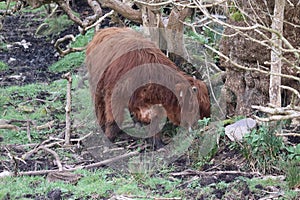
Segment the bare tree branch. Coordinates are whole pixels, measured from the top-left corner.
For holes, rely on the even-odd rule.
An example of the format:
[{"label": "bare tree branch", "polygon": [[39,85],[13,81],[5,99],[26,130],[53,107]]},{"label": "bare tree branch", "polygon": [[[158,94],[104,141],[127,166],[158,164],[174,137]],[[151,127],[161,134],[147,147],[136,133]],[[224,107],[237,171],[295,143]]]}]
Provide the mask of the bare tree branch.
[{"label": "bare tree branch", "polygon": [[96,31],[100,30],[99,29],[99,24],[105,19],[110,16],[114,14],[114,11],[113,10],[107,13],[101,17],[95,22],[91,25],[86,27],[84,30],[85,31],[86,31],[94,27],[96,27]]},{"label": "bare tree branch", "polygon": [[277,108],[279,107],[272,108],[268,107],[260,106],[253,105],[252,108],[253,108],[268,114],[272,116],[266,118],[262,118],[255,116],[254,116],[257,120],[265,122],[276,121],[284,120],[289,119],[300,118],[300,111],[297,111],[293,108],[286,107],[284,108]]},{"label": "bare tree branch", "polygon": [[[202,2],[204,1],[200,0],[195,0],[195,2],[198,7],[204,14],[207,17],[214,22],[223,26],[226,27],[233,29],[244,36],[251,40],[260,44],[267,47],[276,46],[272,40],[262,32],[259,30],[261,29],[270,33],[275,34],[276,34],[289,49],[285,49],[282,47],[278,47],[281,51],[286,52],[290,52],[294,53],[295,56],[298,60],[300,57],[300,49],[298,49],[292,46],[288,40],[286,40],[281,33],[273,29],[260,24],[256,23],[253,25],[245,26],[247,27],[241,26],[237,26],[230,24],[227,23],[210,14],[207,9],[203,6]],[[241,32],[242,31],[249,31],[251,30],[255,31],[258,33],[263,36],[266,40],[267,41],[263,42],[252,37],[245,33]],[[298,70],[300,70],[300,67],[295,64],[291,64],[292,66]],[[284,60],[288,63],[290,62],[286,60]]]},{"label": "bare tree branch", "polygon": [[231,59],[219,51],[214,48],[210,46],[205,44],[204,46],[220,56],[225,59],[226,59],[226,62],[230,62],[232,64],[236,67],[243,70],[250,71],[256,71],[264,74],[271,75],[280,76],[286,78],[292,79],[298,81],[300,81],[300,78],[295,76],[283,74],[275,73],[260,69],[261,68],[254,68],[246,67],[235,62]]},{"label": "bare tree branch", "polygon": [[80,52],[86,49],[86,47],[77,47],[79,48],[70,47],[65,50],[62,50],[60,46],[61,44],[62,43],[66,41],[66,40],[70,40],[75,41],[75,37],[71,34],[67,35],[66,35],[62,38],[57,39],[57,40],[54,45],[54,46],[62,57],[70,53],[75,52]]},{"label": "bare tree branch", "polygon": [[125,17],[126,18],[134,22],[138,23],[142,23],[142,18],[141,11],[139,10],[135,10],[128,5],[121,2],[122,1],[114,0],[97,0],[103,7],[107,7],[114,10],[118,13]]}]

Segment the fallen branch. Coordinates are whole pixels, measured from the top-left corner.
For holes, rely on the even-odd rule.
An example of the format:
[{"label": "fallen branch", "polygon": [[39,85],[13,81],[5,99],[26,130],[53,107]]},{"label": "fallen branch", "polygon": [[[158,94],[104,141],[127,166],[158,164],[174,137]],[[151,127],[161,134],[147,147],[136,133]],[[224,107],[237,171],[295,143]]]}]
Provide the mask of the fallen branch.
[{"label": "fallen branch", "polygon": [[[0,129],[9,129],[17,131],[25,129],[27,130],[27,136],[29,140],[30,141],[31,141],[30,134],[30,129],[32,124],[35,125],[35,123],[33,121],[29,120],[13,120],[15,119],[9,120],[4,120],[0,119]],[[54,121],[51,121],[39,126],[34,126],[33,128],[37,130],[50,129],[52,125],[53,127]],[[17,126],[12,124],[12,123],[16,123],[14,122],[20,122],[25,124],[26,122],[26,128],[25,125],[20,127]]]},{"label": "fallen branch", "polygon": [[18,171],[19,161],[23,162],[25,164],[27,163],[23,160],[25,159],[20,158],[17,156],[16,156],[12,153],[11,152],[9,148],[5,147],[4,148],[6,151],[9,158],[13,161],[14,165],[13,171],[12,174],[17,175],[18,173]]},{"label": "fallen branch", "polygon": [[[113,158],[108,159],[95,163],[90,164],[88,165],[75,167],[73,168],[63,169],[63,171],[67,171],[70,172],[75,171],[81,169],[90,169],[103,166],[111,163],[116,162],[123,159],[138,155],[140,153],[137,151],[133,152],[131,152],[126,154],[120,155]],[[60,171],[58,170],[41,170],[39,171],[34,171],[20,172],[17,174],[21,176],[26,175],[45,175],[49,173],[56,172]],[[5,174],[1,174],[0,178],[1,177],[11,176],[14,174],[7,172]]]},{"label": "fallen branch", "polygon": [[65,12],[71,20],[80,26],[84,27],[83,26],[85,25],[83,25],[83,21],[73,13],[73,10],[72,10],[67,2],[68,1],[62,0],[55,0],[55,1]]},{"label": "fallen branch", "polygon": [[0,129],[9,129],[17,131],[19,130],[19,127],[16,126],[11,124],[1,124],[0,127]]},{"label": "fallen branch", "polygon": [[138,0],[134,0],[134,3],[149,7],[149,6],[152,7],[160,7],[165,6],[169,4],[172,4],[173,2],[173,0],[170,0],[162,2],[154,3],[150,3]]},{"label": "fallen branch", "polygon": [[295,89],[288,86],[281,85],[278,87],[292,91],[300,100],[300,92]]},{"label": "fallen branch", "polygon": [[[37,152],[37,148],[41,146],[48,148],[58,145],[58,146],[62,146],[61,143],[62,143],[66,140],[58,138],[57,138],[49,138],[41,143],[37,143],[23,144],[12,144],[6,145],[7,147],[12,148],[21,149],[19,150],[30,147],[35,147],[35,148],[31,150],[24,154],[23,153],[22,159],[28,159],[32,154]],[[92,132],[89,133],[80,138],[72,139],[69,141],[74,142],[79,142],[81,141],[92,134]],[[52,141],[55,141],[51,143],[48,143]]]},{"label": "fallen branch", "polygon": [[35,127],[36,130],[39,130],[48,129],[46,128],[51,129],[52,125],[53,127],[54,121],[54,120],[51,121],[46,123],[42,125],[38,126]]}]

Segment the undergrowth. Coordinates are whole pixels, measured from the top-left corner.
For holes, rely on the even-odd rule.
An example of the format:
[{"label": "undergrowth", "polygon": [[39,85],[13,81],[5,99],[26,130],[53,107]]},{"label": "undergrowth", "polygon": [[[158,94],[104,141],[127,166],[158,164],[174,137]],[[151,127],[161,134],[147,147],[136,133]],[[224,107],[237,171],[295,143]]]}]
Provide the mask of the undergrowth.
[{"label": "undergrowth", "polygon": [[252,169],[254,171],[258,171],[264,174],[285,174],[287,183],[290,189],[299,187],[300,183],[300,177],[299,173],[300,169],[299,162],[300,164],[300,144],[294,145],[283,141],[283,137],[276,135],[278,129],[277,125],[275,128],[267,124],[266,125],[262,125],[257,129],[252,130],[250,133],[245,136],[242,142],[233,143],[230,145],[232,149],[238,149],[243,155],[247,162],[247,167]]}]

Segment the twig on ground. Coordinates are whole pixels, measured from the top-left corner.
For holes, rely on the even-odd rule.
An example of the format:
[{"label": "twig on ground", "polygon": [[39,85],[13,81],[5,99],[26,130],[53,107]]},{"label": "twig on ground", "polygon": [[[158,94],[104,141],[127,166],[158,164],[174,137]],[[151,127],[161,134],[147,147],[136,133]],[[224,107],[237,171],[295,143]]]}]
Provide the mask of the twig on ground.
[{"label": "twig on ground", "polygon": [[46,123],[42,125],[38,126],[35,127],[36,130],[51,129],[54,123],[54,120],[51,121]]},{"label": "twig on ground", "polygon": [[71,131],[71,119],[70,115],[71,111],[71,95],[72,81],[72,77],[70,72],[65,74],[64,73],[63,78],[64,78],[68,81],[67,86],[67,91],[66,108],[65,106],[66,114],[66,122],[65,139],[65,145],[70,145]]},{"label": "twig on ground", "polygon": [[30,147],[34,147],[38,145],[38,143],[31,143],[27,144],[11,144],[5,145],[10,148],[21,149]]},{"label": "twig on ground", "polygon": [[80,138],[72,139],[70,139],[70,141],[75,142],[79,142],[90,136],[90,135],[94,133],[92,132],[89,133]]},{"label": "twig on ground", "polygon": [[211,175],[228,174],[232,174],[249,175],[260,176],[262,175],[258,172],[249,172],[233,171],[204,171],[188,170],[184,170],[186,171],[171,173],[172,176],[180,176],[197,175],[206,175],[211,176]]},{"label": "twig on ground", "polygon": [[17,131],[19,130],[19,127],[16,126],[11,124],[1,124],[0,127],[0,129],[9,129]]},{"label": "twig on ground", "polygon": [[39,149],[42,149],[52,154],[54,157],[56,161],[56,163],[58,167],[58,171],[63,171],[63,168],[59,157],[57,153],[54,151],[44,146],[40,146],[42,147],[39,147]]},{"label": "twig on ground", "polygon": [[179,197],[169,197],[171,198],[163,197],[158,197],[150,196],[146,195],[148,196],[132,195],[115,195],[110,198],[110,199],[119,200],[129,200],[140,199],[144,199],[161,200],[179,200],[183,199]]},{"label": "twig on ground", "polygon": [[31,155],[37,152],[42,148],[45,147],[43,148],[48,148],[52,147],[56,145],[61,145],[59,144],[64,142],[64,140],[59,139],[61,140],[57,141],[52,143],[46,144],[49,140],[50,141],[54,139],[50,139],[48,140],[47,140],[43,142],[40,144],[34,145],[37,146],[33,149],[22,155],[22,157],[24,160],[28,159]]},{"label": "twig on ground", "polygon": [[14,162],[14,165],[13,174],[16,175],[18,174],[18,170],[19,162],[20,161],[26,164],[26,163],[23,159],[18,157],[14,155],[9,151],[11,150],[6,147],[3,148],[7,151],[8,154],[7,154],[10,159]]},{"label": "twig on ground", "polygon": [[32,124],[34,123],[30,120],[22,120],[12,119],[10,120],[0,119],[0,129],[11,129],[17,131],[19,131],[21,128],[17,126],[12,124],[13,123],[18,122],[22,123],[26,123],[27,124],[26,128],[27,126],[26,130],[28,127],[28,123]]},{"label": "twig on ground", "polygon": [[31,122],[30,124],[30,120],[27,120],[27,137],[29,142],[33,141],[31,139],[30,126]]},{"label": "twig on ground", "polygon": [[[51,121],[39,126],[36,126],[34,121],[28,120],[19,120],[15,119],[7,120],[0,119],[0,129],[11,129],[17,131],[21,129],[21,130],[26,129],[27,131],[27,136],[30,142],[31,142],[30,131],[31,125],[33,125],[33,128],[37,130],[47,129],[45,128],[51,129],[51,127],[54,123],[54,121]],[[25,124],[24,125],[24,126],[19,127],[15,125],[11,124],[14,123],[19,123],[17,122]],[[25,126],[26,123],[26,128]]]},{"label": "twig on ground", "polygon": [[[266,196],[259,199],[260,200],[267,200],[274,199],[278,199],[278,197],[280,197],[284,196],[284,193],[282,192],[273,192],[273,194],[270,194]],[[267,192],[266,190],[265,192]]]}]

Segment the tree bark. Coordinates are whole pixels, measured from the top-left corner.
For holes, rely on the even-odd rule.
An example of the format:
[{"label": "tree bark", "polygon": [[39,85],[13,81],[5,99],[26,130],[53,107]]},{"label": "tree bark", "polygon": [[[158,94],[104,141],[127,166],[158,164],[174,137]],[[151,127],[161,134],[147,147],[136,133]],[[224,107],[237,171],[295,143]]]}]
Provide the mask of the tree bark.
[{"label": "tree bark", "polygon": [[[283,29],[284,11],[285,5],[285,0],[275,0],[274,14],[272,22],[272,28],[274,31],[272,34],[272,39],[273,45],[272,43],[271,58],[271,73],[281,74],[282,60],[282,53],[281,49],[282,45]],[[271,75],[270,78],[269,97],[270,103],[278,107],[281,107],[281,91],[280,87],[281,83],[281,77],[279,76]]]},{"label": "tree bark", "polygon": [[181,65],[183,62],[188,61],[190,60],[187,51],[185,47],[184,40],[183,35],[184,37],[184,23],[183,25],[184,20],[192,14],[192,9],[187,7],[185,8],[181,8],[180,10],[175,7],[174,7],[171,12],[167,26],[165,30],[166,31],[165,35],[167,43],[167,51],[168,49],[170,59],[174,61],[177,65]]}]

